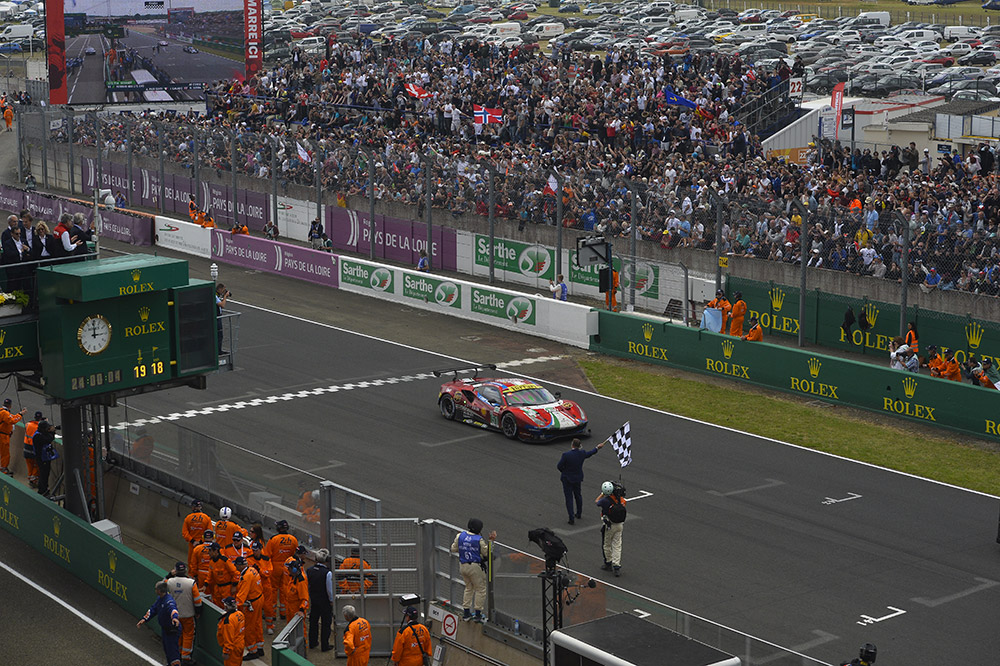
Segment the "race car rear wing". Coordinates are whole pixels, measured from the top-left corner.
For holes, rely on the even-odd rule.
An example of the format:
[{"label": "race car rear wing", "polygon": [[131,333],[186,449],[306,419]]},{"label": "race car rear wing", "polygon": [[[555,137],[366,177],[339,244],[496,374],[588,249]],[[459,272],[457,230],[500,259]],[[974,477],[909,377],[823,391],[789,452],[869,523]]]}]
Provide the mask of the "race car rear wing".
[{"label": "race car rear wing", "polygon": [[496,370],[497,366],[494,364],[482,364],[480,365],[473,365],[447,369],[437,370],[433,371],[433,375],[436,377],[440,377],[444,374],[452,373],[456,381],[459,373],[473,372],[473,377],[476,378],[481,370]]}]

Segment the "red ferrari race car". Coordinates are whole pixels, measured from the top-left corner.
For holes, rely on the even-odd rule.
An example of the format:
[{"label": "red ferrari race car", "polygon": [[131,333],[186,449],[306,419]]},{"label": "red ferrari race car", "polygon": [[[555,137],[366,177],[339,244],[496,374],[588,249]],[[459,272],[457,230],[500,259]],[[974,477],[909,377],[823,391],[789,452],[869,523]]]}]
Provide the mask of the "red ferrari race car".
[{"label": "red ferrari race car", "polygon": [[[454,369],[434,372],[435,376],[454,372],[454,378],[441,386],[438,402],[442,414],[446,419],[459,421],[485,429],[499,430],[508,438],[531,442],[541,442],[563,437],[589,435],[588,420],[582,408],[576,402],[561,399],[558,392],[553,393],[534,382],[517,378],[486,378],[478,376],[478,370],[496,366],[490,365]],[[458,373],[470,370],[474,371],[474,377],[458,379]]]}]

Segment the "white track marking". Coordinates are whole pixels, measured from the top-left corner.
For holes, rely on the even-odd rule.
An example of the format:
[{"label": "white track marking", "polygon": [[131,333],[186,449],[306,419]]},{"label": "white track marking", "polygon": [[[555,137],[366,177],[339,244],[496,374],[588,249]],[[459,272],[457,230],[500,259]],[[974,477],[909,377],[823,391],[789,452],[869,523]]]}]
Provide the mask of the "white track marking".
[{"label": "white track marking", "polygon": [[61,606],[97,631],[109,638],[147,663],[156,666],[160,666],[160,661],[151,657],[85,615],[55,595],[1,561],[0,567],[12,575]]},{"label": "white track marking", "polygon": [[764,479],[769,483],[748,488],[725,492],[721,492],[713,490],[706,491],[710,494],[722,497],[732,496],[783,485],[785,482],[779,480],[769,479]]},{"label": "white track marking", "polygon": [[911,600],[922,605],[930,607],[935,607],[996,586],[1000,584],[999,582],[979,577],[973,579],[981,584],[953,594],[935,599],[930,599],[923,597],[912,598]]}]

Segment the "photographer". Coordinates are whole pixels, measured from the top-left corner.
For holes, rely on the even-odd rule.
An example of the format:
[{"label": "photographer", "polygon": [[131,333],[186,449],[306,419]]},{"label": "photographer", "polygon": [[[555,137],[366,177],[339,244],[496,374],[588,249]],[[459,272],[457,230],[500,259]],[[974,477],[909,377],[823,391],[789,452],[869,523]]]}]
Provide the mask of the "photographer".
[{"label": "photographer", "polygon": [[616,578],[620,576],[621,551],[623,527],[627,516],[626,506],[625,489],[622,485],[607,480],[601,487],[601,493],[594,502],[600,508],[604,525],[602,529],[602,543],[604,559],[603,570],[613,571]]},{"label": "photographer", "polygon": [[226,288],[224,284],[219,283],[216,288],[216,292],[215,296],[217,311],[217,324],[218,346],[218,350],[220,354],[222,353],[223,337],[223,329],[221,319],[222,311],[227,305],[228,298],[233,294]]},{"label": "photographer", "polygon": [[[460,562],[460,570],[465,586],[465,591],[463,597],[464,621],[474,620],[480,623],[485,622],[482,614],[487,592],[487,576],[484,566],[490,554],[489,544],[481,535],[483,523],[479,518],[473,518],[468,521],[467,530],[457,535],[450,549],[452,553],[458,553]],[[496,531],[489,533],[489,541],[496,540]],[[473,607],[475,611],[474,617],[472,611]]]},{"label": "photographer", "polygon": [[404,612],[404,623],[396,634],[390,660],[399,666],[423,666],[425,657],[431,657],[431,642],[430,633],[426,627],[418,622],[419,613],[415,607],[409,605]]},{"label": "photographer", "polygon": [[46,497],[50,494],[48,483],[52,460],[58,459],[58,453],[54,446],[55,433],[58,428],[44,419],[39,422],[36,432],[31,439],[38,468],[38,493]]}]

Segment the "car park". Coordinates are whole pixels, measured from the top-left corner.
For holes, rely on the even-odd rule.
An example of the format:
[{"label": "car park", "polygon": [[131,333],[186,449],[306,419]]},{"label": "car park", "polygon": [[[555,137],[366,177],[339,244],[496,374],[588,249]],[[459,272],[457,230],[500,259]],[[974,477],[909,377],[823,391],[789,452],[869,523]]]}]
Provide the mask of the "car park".
[{"label": "car park", "polygon": [[983,48],[974,51],[957,59],[956,64],[966,66],[991,66],[996,63],[998,56],[997,50]]}]

